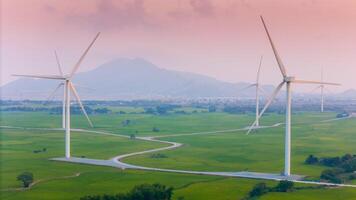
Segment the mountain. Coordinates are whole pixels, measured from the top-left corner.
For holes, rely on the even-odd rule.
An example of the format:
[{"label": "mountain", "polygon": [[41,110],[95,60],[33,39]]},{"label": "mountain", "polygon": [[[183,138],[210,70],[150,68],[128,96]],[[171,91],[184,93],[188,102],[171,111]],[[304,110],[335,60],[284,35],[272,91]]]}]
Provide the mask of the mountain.
[{"label": "mountain", "polygon": [[[249,98],[254,96],[254,88],[250,88],[242,91],[249,83],[230,83],[217,80],[207,76],[191,73],[162,69],[147,61],[140,58],[133,59],[121,58],[105,63],[90,71],[76,74],[73,81],[77,86],[80,94],[83,99],[107,100],[122,99],[133,99],[174,97],[192,98],[203,97],[236,97],[238,93],[240,97],[245,97]],[[45,99],[55,88],[59,82],[51,80],[45,80],[22,78],[7,84],[0,88],[2,99]],[[264,90],[270,92],[274,86],[263,86]],[[56,96],[61,97],[60,93]]]},{"label": "mountain", "polygon": [[356,99],[356,90],[354,89],[350,89],[348,90],[347,90],[341,93],[339,96],[341,96],[345,99]]}]

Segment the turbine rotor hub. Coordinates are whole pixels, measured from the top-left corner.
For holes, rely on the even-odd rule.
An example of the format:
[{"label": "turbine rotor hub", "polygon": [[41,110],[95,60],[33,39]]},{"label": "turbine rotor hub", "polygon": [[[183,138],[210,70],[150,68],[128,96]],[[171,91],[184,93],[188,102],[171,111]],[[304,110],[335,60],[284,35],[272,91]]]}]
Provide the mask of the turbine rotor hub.
[{"label": "turbine rotor hub", "polygon": [[288,76],[284,77],[284,82],[291,82],[295,80],[295,77],[291,76],[292,77],[286,77]]}]

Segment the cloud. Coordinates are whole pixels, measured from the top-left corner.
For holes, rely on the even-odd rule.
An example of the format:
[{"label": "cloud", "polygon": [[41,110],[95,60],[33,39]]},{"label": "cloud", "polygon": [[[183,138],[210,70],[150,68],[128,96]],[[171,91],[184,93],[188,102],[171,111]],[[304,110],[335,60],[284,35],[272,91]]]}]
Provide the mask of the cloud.
[{"label": "cloud", "polygon": [[214,14],[214,8],[212,4],[209,0],[190,0],[190,4],[195,12],[202,16],[207,16],[207,17],[215,15]]},{"label": "cloud", "polygon": [[146,16],[146,12],[143,0],[135,0],[131,1],[119,0],[99,0],[96,6],[95,11],[88,13],[70,13],[66,19],[71,23],[79,24],[82,26],[86,26],[91,28],[100,29],[122,29],[136,27],[144,27],[146,28],[154,25],[148,22],[148,17]]}]

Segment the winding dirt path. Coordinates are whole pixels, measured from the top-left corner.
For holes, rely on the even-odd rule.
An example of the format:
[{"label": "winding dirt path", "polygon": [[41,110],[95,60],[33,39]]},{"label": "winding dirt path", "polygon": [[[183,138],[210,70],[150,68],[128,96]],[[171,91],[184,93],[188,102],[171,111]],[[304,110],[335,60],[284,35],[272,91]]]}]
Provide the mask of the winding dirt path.
[{"label": "winding dirt path", "polygon": [[[302,180],[304,176],[292,175],[288,177],[279,174],[275,174],[251,172],[242,171],[238,172],[213,172],[201,171],[179,170],[156,168],[134,165],[122,162],[123,159],[128,157],[161,151],[175,149],[180,147],[184,144],[167,141],[158,139],[158,138],[169,137],[185,136],[209,134],[215,134],[232,132],[245,131],[250,127],[245,127],[245,128],[222,130],[202,132],[188,133],[165,135],[142,137],[136,137],[136,139],[153,142],[157,142],[170,145],[168,146],[159,148],[119,155],[108,160],[104,160],[73,157],[69,159],[63,158],[54,158],[50,160],[95,165],[115,167],[125,169],[133,169],[155,171],[180,173],[191,174],[208,175],[230,177],[236,177],[258,179],[277,180],[275,181],[284,180],[288,180],[300,183],[342,187],[351,187],[356,188],[356,185],[342,184],[337,184]],[[116,134],[104,131],[89,130],[83,129],[72,129],[72,131],[92,133],[126,138],[130,138],[128,135]],[[58,131],[64,129],[36,128],[29,128],[6,126],[0,126],[0,128],[31,130],[47,130]],[[275,128],[284,124],[282,123],[278,123],[271,126],[261,126],[255,129]],[[337,121],[351,118],[349,117],[346,118],[332,119],[320,121],[319,123],[323,123]],[[47,180],[39,180],[32,185],[34,185]],[[73,178],[73,176],[68,177],[60,177],[63,178]],[[19,189],[18,187],[13,189]],[[55,178],[50,180],[55,180]]]},{"label": "winding dirt path", "polygon": [[35,181],[28,186],[30,187],[24,188],[26,187],[12,188],[7,188],[0,190],[1,191],[22,191],[29,190],[36,185],[40,183],[51,181],[53,180],[57,180],[68,179],[78,177],[83,173],[77,172],[79,173],[76,173],[72,175],[60,177],[56,177],[47,179],[40,179]]}]

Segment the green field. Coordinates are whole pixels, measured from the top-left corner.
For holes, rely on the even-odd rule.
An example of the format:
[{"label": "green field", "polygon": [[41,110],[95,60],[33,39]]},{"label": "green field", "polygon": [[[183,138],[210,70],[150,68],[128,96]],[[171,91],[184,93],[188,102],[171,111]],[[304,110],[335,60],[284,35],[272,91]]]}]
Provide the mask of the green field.
[{"label": "green field", "polygon": [[[49,161],[49,158],[62,157],[64,153],[64,134],[60,131],[54,131],[11,129],[0,129],[1,161],[0,199],[79,199],[82,195],[107,193],[112,194],[129,190],[135,185],[143,183],[160,183],[175,187],[174,199],[181,197],[194,200],[202,199],[207,200],[234,200],[243,198],[254,185],[260,182],[265,182],[272,186],[277,182],[258,180],[231,178],[129,170],[122,170],[113,168],[64,163]],[[178,149],[161,152],[167,158],[152,158],[150,154],[126,158],[126,162],[140,165],[176,169],[216,171],[233,171],[246,170],[262,172],[280,172],[283,168],[283,127],[260,130],[256,133],[246,136],[245,132],[239,131],[227,133],[185,136],[170,136],[161,139],[183,143],[185,145]],[[324,167],[305,165],[303,162],[310,153],[319,156],[339,156],[346,153],[356,154],[356,120],[352,119],[323,123],[316,122],[335,117],[336,113],[298,113],[293,116],[292,161],[292,173],[306,175],[312,179],[317,178]],[[124,114],[92,115],[91,117],[96,129],[120,134],[144,136],[163,135],[167,136],[179,133],[189,133],[233,129],[245,127],[253,120],[254,115],[235,115],[220,113],[172,114],[162,116],[143,114],[128,113]],[[108,159],[116,155],[164,146],[163,144],[90,133],[72,132],[72,155],[77,156],[84,156],[90,158]],[[61,116],[38,112],[3,112],[0,125],[7,126],[50,128],[58,128],[61,124]],[[270,193],[260,199],[356,199],[356,189],[350,188],[325,188],[323,189],[305,189],[287,193]],[[16,181],[16,176],[23,171],[32,171],[36,181],[41,181],[31,189],[24,191],[7,191],[8,189],[21,187],[20,182]],[[284,115],[271,114],[264,117],[262,123],[266,125],[283,122]],[[83,116],[75,115],[72,118],[72,128],[89,128]],[[32,151],[47,148],[47,152],[35,153]],[[132,110],[140,110],[140,108],[123,108],[127,111]],[[160,131],[156,132],[151,131],[153,127],[158,127]],[[121,123],[126,120],[131,120],[127,126]],[[80,172],[78,177],[72,176]]]}]

